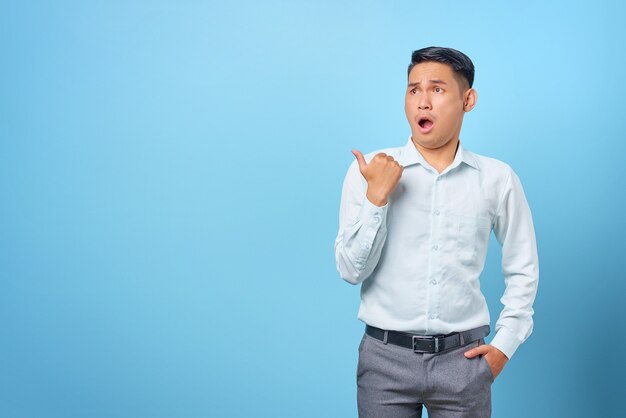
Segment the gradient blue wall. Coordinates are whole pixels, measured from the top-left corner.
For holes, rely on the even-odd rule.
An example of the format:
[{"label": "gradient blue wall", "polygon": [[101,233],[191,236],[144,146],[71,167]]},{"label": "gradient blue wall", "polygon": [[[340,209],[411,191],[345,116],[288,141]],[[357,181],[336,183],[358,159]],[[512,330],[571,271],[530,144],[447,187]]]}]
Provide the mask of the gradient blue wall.
[{"label": "gradient blue wall", "polygon": [[[356,319],[360,289],[342,281],[335,269],[333,250],[342,181],[356,147],[363,152],[404,144],[410,133],[403,111],[406,70],[413,49],[434,45],[455,47],[469,55],[476,65],[477,107],[466,117],[461,136],[465,148],[508,162],[521,178],[534,216],[540,254],[540,281],[533,333],[493,384],[493,417],[615,417],[623,394],[626,275],[624,271],[625,135],[625,8],[622,2],[435,2],[236,2],[162,2],[149,1],[35,2],[1,0],[0,11],[0,417],[356,417],[356,361],[363,324]],[[490,306],[493,326],[501,310],[502,280],[497,242],[493,237],[482,281]]]}]

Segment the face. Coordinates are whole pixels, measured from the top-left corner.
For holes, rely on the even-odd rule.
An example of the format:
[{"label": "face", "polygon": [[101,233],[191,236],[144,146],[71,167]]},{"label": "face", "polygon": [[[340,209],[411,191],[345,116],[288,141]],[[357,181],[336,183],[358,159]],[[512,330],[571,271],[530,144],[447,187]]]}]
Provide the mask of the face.
[{"label": "face", "polygon": [[412,138],[414,143],[428,149],[436,149],[458,141],[464,114],[474,107],[476,99],[476,92],[467,83],[456,78],[452,69],[449,65],[437,62],[424,62],[414,66],[410,71],[405,100],[405,112],[412,131]]}]

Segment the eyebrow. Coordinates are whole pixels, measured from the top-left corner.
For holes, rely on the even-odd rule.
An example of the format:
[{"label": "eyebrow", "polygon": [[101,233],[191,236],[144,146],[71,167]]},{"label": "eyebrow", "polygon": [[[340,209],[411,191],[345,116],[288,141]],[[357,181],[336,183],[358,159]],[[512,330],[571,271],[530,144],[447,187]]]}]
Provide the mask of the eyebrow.
[{"label": "eyebrow", "polygon": [[[435,80],[429,80],[430,83],[435,84],[440,84],[447,85],[447,83],[442,80],[437,79]],[[419,82],[415,82],[414,83],[410,83],[409,82],[408,87],[416,86],[422,84]]]}]

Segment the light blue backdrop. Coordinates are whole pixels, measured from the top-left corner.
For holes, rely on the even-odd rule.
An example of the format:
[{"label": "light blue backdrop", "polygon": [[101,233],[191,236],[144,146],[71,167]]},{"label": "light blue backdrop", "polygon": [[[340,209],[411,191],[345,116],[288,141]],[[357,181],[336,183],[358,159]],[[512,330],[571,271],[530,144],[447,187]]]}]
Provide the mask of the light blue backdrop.
[{"label": "light blue backdrop", "polygon": [[[455,47],[469,55],[476,65],[477,106],[466,118],[460,138],[467,149],[508,162],[521,178],[534,216],[540,259],[540,284],[535,307],[535,330],[493,384],[493,417],[618,417],[624,390],[625,302],[624,244],[626,59],[623,2],[529,2],[507,5],[497,2],[236,2],[160,2],[150,1],[36,2],[0,1],[0,417],[356,417],[356,361],[363,324],[356,319],[360,289],[344,282],[335,270],[333,245],[337,230],[341,185],[355,147],[364,152],[404,144],[410,133],[402,108],[410,51],[432,45]],[[482,283],[490,305],[493,327],[502,307],[499,301],[504,285],[499,266],[500,249],[493,235]]]}]

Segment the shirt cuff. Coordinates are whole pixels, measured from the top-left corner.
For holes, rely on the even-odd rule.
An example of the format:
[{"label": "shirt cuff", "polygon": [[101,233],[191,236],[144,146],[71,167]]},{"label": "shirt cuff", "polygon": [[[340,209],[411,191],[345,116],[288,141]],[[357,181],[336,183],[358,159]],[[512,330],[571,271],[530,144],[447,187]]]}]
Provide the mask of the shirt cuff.
[{"label": "shirt cuff", "polygon": [[519,339],[505,327],[503,326],[499,328],[499,329],[493,339],[491,340],[490,345],[494,346],[504,353],[507,357],[510,360],[517,349],[521,343]]},{"label": "shirt cuff", "polygon": [[384,206],[378,206],[374,204],[365,196],[364,197],[363,203],[357,219],[362,221],[363,225],[369,225],[377,227],[384,222],[389,204],[388,200]]}]

